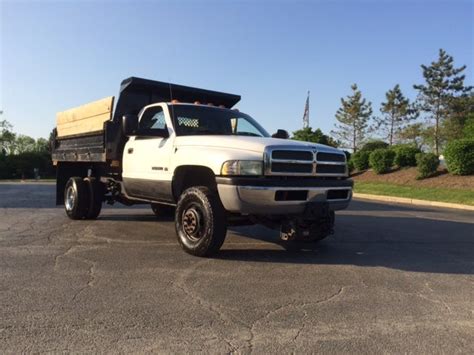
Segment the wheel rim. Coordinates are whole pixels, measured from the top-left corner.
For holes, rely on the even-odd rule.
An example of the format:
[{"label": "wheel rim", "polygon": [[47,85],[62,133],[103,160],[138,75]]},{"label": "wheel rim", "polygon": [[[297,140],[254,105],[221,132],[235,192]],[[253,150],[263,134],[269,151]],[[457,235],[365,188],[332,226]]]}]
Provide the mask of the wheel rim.
[{"label": "wheel rim", "polygon": [[75,203],[76,197],[75,191],[73,186],[69,186],[67,190],[66,191],[65,203],[65,207],[67,211],[71,211],[73,208]]},{"label": "wheel rim", "polygon": [[201,210],[198,205],[193,204],[183,211],[182,218],[182,223],[183,229],[188,238],[194,241],[199,240],[203,235],[204,226],[203,223],[203,219]]}]

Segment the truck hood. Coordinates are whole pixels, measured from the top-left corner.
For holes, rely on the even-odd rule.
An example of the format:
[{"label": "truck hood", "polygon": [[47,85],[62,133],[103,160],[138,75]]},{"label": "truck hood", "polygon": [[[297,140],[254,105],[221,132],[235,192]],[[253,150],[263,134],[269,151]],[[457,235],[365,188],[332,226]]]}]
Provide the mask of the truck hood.
[{"label": "truck hood", "polygon": [[309,148],[316,149],[317,151],[332,152],[342,152],[335,148],[320,144],[299,141],[287,139],[270,138],[262,137],[230,136],[202,135],[197,136],[181,136],[176,138],[175,143],[178,146],[209,147],[229,149],[244,150],[263,153],[265,148],[269,146],[279,146]]}]

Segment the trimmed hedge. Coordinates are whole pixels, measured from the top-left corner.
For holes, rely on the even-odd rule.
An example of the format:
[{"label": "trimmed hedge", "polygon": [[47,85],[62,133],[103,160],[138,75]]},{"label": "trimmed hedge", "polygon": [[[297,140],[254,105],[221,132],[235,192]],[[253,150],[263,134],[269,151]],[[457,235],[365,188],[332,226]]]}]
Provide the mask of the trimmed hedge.
[{"label": "trimmed hedge", "polygon": [[416,155],[422,152],[416,146],[408,145],[396,145],[391,148],[395,153],[394,164],[400,167],[416,166]]},{"label": "trimmed hedge", "polygon": [[395,155],[394,151],[389,149],[385,149],[377,149],[370,153],[369,158],[369,162],[370,166],[374,171],[374,172],[378,174],[382,174],[390,171],[391,166],[392,167]]},{"label": "trimmed hedge", "polygon": [[439,165],[439,160],[438,156],[432,153],[418,153],[416,156],[417,167],[418,172],[417,179],[423,179],[434,175],[436,172]]},{"label": "trimmed hedge", "polygon": [[41,177],[55,177],[55,169],[52,164],[51,157],[48,153],[31,152],[27,152],[16,155],[6,155],[0,154],[0,179],[11,179],[30,178],[34,178],[34,168],[38,169]]},{"label": "trimmed hedge", "polygon": [[373,140],[375,141],[366,142],[368,143],[364,144],[360,150],[363,151],[369,152],[369,153],[377,149],[381,149],[388,148],[389,146],[386,142],[378,140]]},{"label": "trimmed hedge", "polygon": [[447,144],[444,154],[448,169],[449,172],[456,175],[467,175],[474,174],[474,139],[462,139],[458,140],[454,140]]},{"label": "trimmed hedge", "polygon": [[353,166],[357,171],[361,171],[366,170],[369,168],[369,155],[370,153],[366,151],[357,151],[356,153],[352,154],[351,159]]}]

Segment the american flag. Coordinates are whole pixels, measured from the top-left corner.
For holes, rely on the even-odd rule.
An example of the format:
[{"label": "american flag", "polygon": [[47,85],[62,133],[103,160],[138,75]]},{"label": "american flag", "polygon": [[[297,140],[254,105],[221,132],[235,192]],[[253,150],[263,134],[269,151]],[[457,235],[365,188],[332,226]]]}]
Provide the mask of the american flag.
[{"label": "american flag", "polygon": [[309,127],[309,101],[310,93],[308,90],[305,106],[303,118],[303,128],[305,128]]}]

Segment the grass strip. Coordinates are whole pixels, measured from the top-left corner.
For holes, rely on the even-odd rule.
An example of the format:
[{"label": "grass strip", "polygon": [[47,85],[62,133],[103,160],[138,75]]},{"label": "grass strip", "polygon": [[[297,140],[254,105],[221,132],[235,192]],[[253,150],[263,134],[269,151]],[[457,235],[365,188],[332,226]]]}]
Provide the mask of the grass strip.
[{"label": "grass strip", "polygon": [[368,182],[356,181],[354,188],[354,192],[359,193],[400,197],[424,200],[441,202],[456,203],[474,206],[474,190],[467,190],[443,188],[436,188],[418,187],[376,182]]}]

